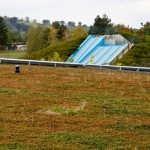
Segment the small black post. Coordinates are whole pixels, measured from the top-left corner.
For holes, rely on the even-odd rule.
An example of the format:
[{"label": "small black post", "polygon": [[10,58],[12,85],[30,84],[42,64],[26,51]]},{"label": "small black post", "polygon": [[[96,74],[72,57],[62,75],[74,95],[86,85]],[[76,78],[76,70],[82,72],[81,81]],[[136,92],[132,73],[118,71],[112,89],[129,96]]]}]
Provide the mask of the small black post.
[{"label": "small black post", "polygon": [[19,65],[16,65],[16,68],[15,73],[20,73],[20,69]]}]

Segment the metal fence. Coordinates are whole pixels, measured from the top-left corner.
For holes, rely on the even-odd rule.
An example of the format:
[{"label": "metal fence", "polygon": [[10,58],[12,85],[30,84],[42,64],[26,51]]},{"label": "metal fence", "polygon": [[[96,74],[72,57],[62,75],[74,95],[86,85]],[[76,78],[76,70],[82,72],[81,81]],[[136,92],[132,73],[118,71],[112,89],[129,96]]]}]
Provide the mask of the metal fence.
[{"label": "metal fence", "polygon": [[60,62],[56,62],[44,61],[32,60],[16,59],[0,58],[0,63],[3,64],[15,64],[20,65],[18,64],[30,65],[34,65],[47,66],[51,66],[58,67],[56,66],[64,67],[68,67],[85,68],[101,69],[110,70],[123,71],[130,72],[145,73],[150,74],[150,68],[148,67],[137,67],[121,66],[105,65],[93,65],[95,64],[89,65],[77,63]]}]

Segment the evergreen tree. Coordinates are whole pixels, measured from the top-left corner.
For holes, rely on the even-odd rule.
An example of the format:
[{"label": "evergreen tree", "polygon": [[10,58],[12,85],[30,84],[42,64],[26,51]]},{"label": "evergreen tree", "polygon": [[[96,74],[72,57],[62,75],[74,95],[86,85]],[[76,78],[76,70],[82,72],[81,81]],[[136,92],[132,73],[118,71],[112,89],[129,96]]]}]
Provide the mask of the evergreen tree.
[{"label": "evergreen tree", "polygon": [[3,18],[0,16],[0,50],[3,48],[5,48],[3,47],[7,45],[7,33],[8,31],[5,23]]},{"label": "evergreen tree", "polygon": [[108,18],[106,14],[104,14],[102,18],[98,15],[95,19],[95,21],[93,25],[93,26],[90,27],[89,34],[97,35],[100,34],[105,34],[105,33],[107,29],[108,28],[113,26],[112,22],[111,24],[111,19]]}]

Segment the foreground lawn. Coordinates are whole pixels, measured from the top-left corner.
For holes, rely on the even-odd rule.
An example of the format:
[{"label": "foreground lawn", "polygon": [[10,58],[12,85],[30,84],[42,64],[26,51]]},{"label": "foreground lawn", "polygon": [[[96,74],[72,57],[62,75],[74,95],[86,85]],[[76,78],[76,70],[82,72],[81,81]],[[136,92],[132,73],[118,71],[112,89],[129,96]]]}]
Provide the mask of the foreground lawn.
[{"label": "foreground lawn", "polygon": [[26,52],[16,51],[11,50],[13,51],[4,50],[6,51],[1,50],[0,53],[0,58],[16,58],[16,59],[24,57],[26,54]]},{"label": "foreground lawn", "polygon": [[121,149],[137,149],[146,150],[150,149],[150,75],[146,74],[127,73],[89,69],[75,68],[52,67],[30,66],[21,66],[21,74],[15,74],[15,66],[11,65],[0,65],[0,150],[9,150],[13,149],[22,150],[26,149],[41,150],[58,149],[67,150],[76,150]]}]

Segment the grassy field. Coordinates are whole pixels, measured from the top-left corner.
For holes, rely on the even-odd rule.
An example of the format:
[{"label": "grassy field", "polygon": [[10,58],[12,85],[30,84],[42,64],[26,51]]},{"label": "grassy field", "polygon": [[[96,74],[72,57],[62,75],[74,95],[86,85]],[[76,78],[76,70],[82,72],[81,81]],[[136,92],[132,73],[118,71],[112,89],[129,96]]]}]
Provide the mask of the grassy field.
[{"label": "grassy field", "polygon": [[0,58],[17,58],[15,59],[21,58],[27,53],[25,52],[14,51],[10,51],[4,50],[6,51],[0,51]]},{"label": "grassy field", "polygon": [[146,74],[129,73],[77,68],[50,67],[32,66],[20,66],[21,70],[21,74],[15,74],[15,65],[0,65],[0,150],[29,150],[27,149],[38,150],[98,150],[102,149],[113,150],[146,150],[150,149],[150,75]]}]

